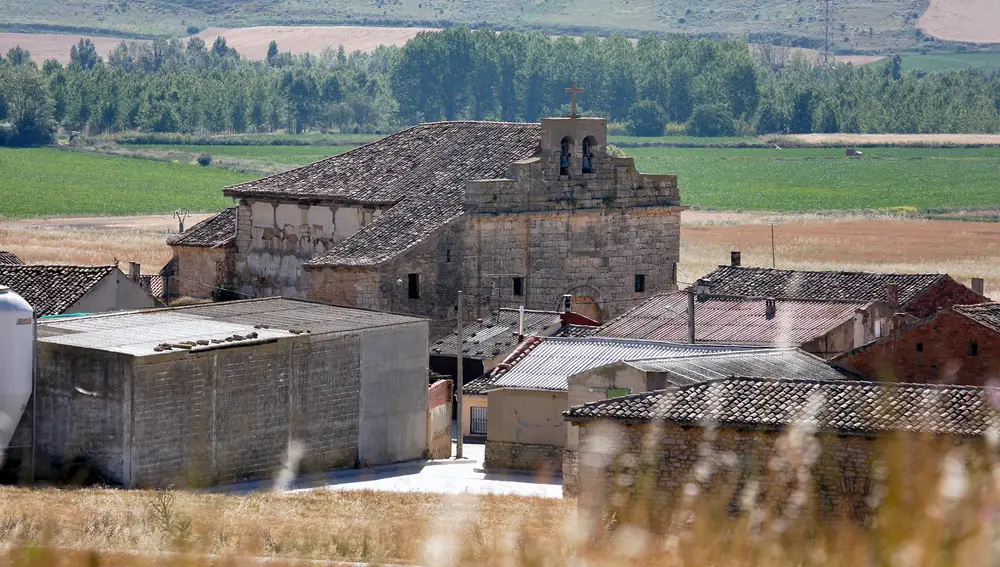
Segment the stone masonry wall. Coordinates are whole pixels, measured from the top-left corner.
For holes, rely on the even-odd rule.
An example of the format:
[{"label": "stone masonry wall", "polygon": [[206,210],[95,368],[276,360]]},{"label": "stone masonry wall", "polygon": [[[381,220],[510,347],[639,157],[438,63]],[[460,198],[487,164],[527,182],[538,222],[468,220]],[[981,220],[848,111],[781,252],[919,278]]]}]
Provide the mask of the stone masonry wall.
[{"label": "stone masonry wall", "polygon": [[299,470],[314,471],[355,466],[357,459],[360,358],[360,341],[356,334],[267,344],[194,353],[171,354],[135,367],[131,485],[140,486],[188,486],[271,478],[280,470],[293,442],[302,448]]},{"label": "stone masonry wall", "polygon": [[956,305],[968,305],[982,303],[989,300],[949,277],[942,280],[911,301],[906,307],[908,312],[920,318],[925,318],[931,316],[939,310]]},{"label": "stone masonry wall", "polygon": [[[848,353],[834,360],[836,364],[871,379],[901,382],[956,384],[982,386],[1000,377],[1000,334],[963,316],[950,311],[946,311],[912,327],[907,327],[888,339]],[[976,355],[970,355],[970,343],[976,344]]]},{"label": "stone masonry wall", "polygon": [[487,440],[485,448],[484,469],[489,470],[520,470],[531,471],[543,474],[559,474],[562,470],[562,447],[547,445],[493,441]]},{"label": "stone masonry wall", "polygon": [[229,284],[230,274],[227,267],[232,255],[232,250],[225,248],[214,248],[183,246],[173,246],[174,255],[177,260],[177,271],[172,279],[172,286],[171,293],[182,296],[211,299],[216,288],[226,288]]},{"label": "stone masonry wall", "polygon": [[[881,447],[874,438],[825,434],[804,437],[807,441],[796,449],[781,432],[721,429],[710,432],[700,427],[684,428],[672,425],[652,429],[650,425],[623,425],[612,422],[585,422],[580,426],[580,452],[564,454],[564,494],[578,496],[581,508],[598,512],[642,502],[650,514],[648,521],[655,531],[665,529],[678,505],[691,505],[691,499],[714,502],[731,512],[742,508],[748,487],[753,486],[758,496],[754,503],[768,502],[780,508],[789,505],[789,498],[796,485],[796,463],[808,463],[806,512],[826,518],[864,520],[869,517],[875,467],[881,454]],[[907,438],[913,445],[901,453],[917,459],[918,448],[939,447],[931,451],[945,451],[955,443],[951,438]],[[915,461],[901,468],[907,470],[917,465]]]}]

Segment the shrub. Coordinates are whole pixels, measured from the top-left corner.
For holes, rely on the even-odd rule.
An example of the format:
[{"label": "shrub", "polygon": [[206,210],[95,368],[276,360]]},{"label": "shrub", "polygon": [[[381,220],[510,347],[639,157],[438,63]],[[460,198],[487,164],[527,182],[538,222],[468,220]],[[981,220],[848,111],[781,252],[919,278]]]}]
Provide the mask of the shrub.
[{"label": "shrub", "polygon": [[731,136],[735,134],[735,125],[729,107],[723,104],[708,104],[697,106],[687,123],[687,131],[689,135],[702,137],[723,136]]},{"label": "shrub", "polygon": [[201,153],[197,159],[197,163],[201,166],[207,166],[211,165],[213,159],[211,154],[207,153]]},{"label": "shrub", "polygon": [[632,105],[629,111],[629,119],[633,136],[662,136],[667,122],[667,115],[664,109],[654,101],[645,100]]},{"label": "shrub", "polygon": [[187,35],[191,36],[197,34],[201,31],[199,27],[195,26],[191,25],[193,26],[188,26],[186,30]]}]

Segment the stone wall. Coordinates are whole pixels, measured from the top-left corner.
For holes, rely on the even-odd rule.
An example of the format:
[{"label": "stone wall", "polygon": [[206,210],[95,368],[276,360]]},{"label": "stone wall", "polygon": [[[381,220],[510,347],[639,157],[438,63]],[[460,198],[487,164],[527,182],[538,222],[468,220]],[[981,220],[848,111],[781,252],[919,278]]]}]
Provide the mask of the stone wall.
[{"label": "stone wall", "polygon": [[[669,425],[653,428],[649,425],[623,425],[612,422],[583,422],[580,428],[580,450],[564,454],[564,494],[578,496],[581,507],[592,510],[606,510],[614,506],[647,505],[650,525],[657,529],[663,529],[678,506],[692,504],[687,499],[695,498],[702,502],[711,501],[731,511],[740,509],[748,487],[756,487],[758,498],[753,504],[766,501],[771,505],[784,506],[796,481],[794,463],[808,462],[806,511],[825,517],[864,519],[869,515],[869,500],[874,480],[872,475],[879,450],[875,439],[860,436],[806,435],[804,443],[797,450],[786,435],[773,431],[718,429],[709,433],[705,428]],[[921,437],[922,446],[934,441]],[[951,440],[942,439],[944,446],[951,446]]]},{"label": "stone wall", "polygon": [[[834,359],[832,363],[871,379],[902,382],[954,384],[984,386],[997,377],[1000,366],[1000,333],[951,311],[944,311],[914,326],[906,327],[892,336]],[[975,344],[975,355],[971,354],[971,344]]]},{"label": "stone wall", "polygon": [[428,388],[428,420],[427,424],[429,459],[446,459],[451,457],[452,451],[452,414],[453,384],[452,380],[439,380]]},{"label": "stone wall", "polygon": [[227,288],[231,285],[232,275],[231,269],[234,249],[230,247],[218,248],[183,246],[173,246],[174,256],[177,260],[177,271],[171,279],[171,294],[182,296],[207,299],[213,298],[213,294],[217,288]]},{"label": "stone wall", "polygon": [[546,474],[559,474],[562,470],[562,456],[563,448],[551,445],[504,442],[487,440],[485,448],[484,469],[489,470],[516,470],[531,471]]}]

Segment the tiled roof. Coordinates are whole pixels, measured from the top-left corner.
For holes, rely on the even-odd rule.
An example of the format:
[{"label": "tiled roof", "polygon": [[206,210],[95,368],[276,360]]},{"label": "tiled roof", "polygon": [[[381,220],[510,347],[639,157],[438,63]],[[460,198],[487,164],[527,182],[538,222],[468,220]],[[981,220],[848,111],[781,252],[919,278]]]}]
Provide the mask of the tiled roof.
[{"label": "tiled roof", "polygon": [[392,205],[372,223],[310,262],[309,266],[376,266],[411,247],[464,213],[464,185],[471,180],[501,178],[510,164],[535,154],[540,144],[540,125],[532,123],[442,122],[419,125],[354,150],[296,169],[260,180],[227,188],[226,193],[231,195],[329,199],[364,205]]},{"label": "tiled roof", "polygon": [[23,264],[24,262],[18,257],[14,254],[9,252],[0,250],[0,264]]},{"label": "tiled roof", "polygon": [[[519,313],[517,309],[503,308],[487,318],[478,320],[463,329],[463,357],[484,360],[493,358],[517,346],[520,341],[518,334]],[[550,332],[561,325],[561,314],[557,312],[525,310],[525,329],[524,336]],[[430,356],[457,356],[457,334],[453,333],[430,345]]]},{"label": "tiled roof", "polygon": [[846,380],[840,381],[803,380],[739,377],[711,381],[677,388],[594,402],[571,408],[565,414],[570,421],[605,419],[636,423],[660,420],[685,425],[712,423],[725,427],[746,428],[781,428],[798,422],[821,431],[849,433],[874,433],[894,431],[924,432],[966,436],[982,436],[992,424],[998,423],[990,400],[1000,394],[1000,390],[974,387],[913,384],[895,384]]},{"label": "tiled roof", "polygon": [[892,274],[857,272],[784,270],[750,267],[721,266],[698,281],[708,286],[708,293],[715,295],[809,299],[828,299],[851,300],[867,302],[887,300],[885,292],[888,284],[899,285],[899,303],[904,306],[945,275],[939,274]]},{"label": "tiled roof", "polygon": [[1000,332],[1000,303],[985,303],[976,305],[957,305],[953,307],[955,311],[977,322]]},{"label": "tiled roof", "polygon": [[[766,299],[754,299],[709,297],[695,302],[695,320],[696,340],[701,342],[758,345],[780,345],[797,346],[822,335],[853,317],[856,310],[867,305],[862,302],[808,300],[776,300],[776,314],[769,319],[766,315]],[[595,336],[654,340],[687,341],[689,335],[687,310],[688,298],[685,292],[675,292],[655,296],[596,330]]]},{"label": "tiled roof", "polygon": [[202,304],[173,308],[126,312],[95,316],[48,321],[38,327],[42,341],[139,356],[158,355],[157,346],[164,344],[179,344],[189,341],[221,341],[234,336],[264,340],[306,333],[313,335],[361,331],[369,329],[424,321],[413,317],[322,304],[283,298],[260,299]]},{"label": "tiled roof", "polygon": [[625,363],[645,372],[666,374],[668,385],[681,386],[734,376],[780,378],[806,378],[816,380],[843,380],[845,376],[818,357],[797,349],[755,349],[741,352],[717,353],[661,359],[629,361]]},{"label": "tiled roof", "polygon": [[210,248],[227,245],[234,240],[236,231],[236,208],[232,207],[224,210],[216,215],[196,224],[187,230],[181,235],[168,239],[168,245],[175,246],[206,247]]},{"label": "tiled roof", "polygon": [[512,388],[566,391],[568,377],[583,371],[623,360],[662,358],[716,352],[731,352],[741,347],[710,345],[689,345],[664,342],[590,337],[586,338],[550,338],[538,339],[507,367],[500,365],[494,371],[467,384],[464,390],[468,393],[478,393],[497,388]]},{"label": "tiled roof", "polygon": [[0,264],[0,284],[7,286],[20,295],[33,307],[39,316],[61,314],[82,298],[104,278],[118,269],[114,266],[33,265]]}]

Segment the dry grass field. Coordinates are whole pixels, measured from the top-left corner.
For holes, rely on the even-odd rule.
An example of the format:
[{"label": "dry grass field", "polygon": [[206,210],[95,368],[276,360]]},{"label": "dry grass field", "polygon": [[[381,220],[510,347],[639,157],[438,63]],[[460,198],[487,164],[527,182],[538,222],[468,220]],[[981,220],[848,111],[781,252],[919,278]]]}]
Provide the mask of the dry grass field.
[{"label": "dry grass field", "polygon": [[[70,60],[70,48],[82,39],[87,38],[93,41],[100,56],[105,57],[118,45],[124,40],[120,38],[73,34],[33,33],[0,33],[0,53],[6,54],[9,49],[19,46],[31,53],[32,59],[40,65],[44,60],[55,59],[64,64],[68,64]],[[142,40],[125,40],[129,42],[136,41],[142,44]]]},{"label": "dry grass field", "polygon": [[938,39],[978,43],[1000,43],[1000,29],[997,25],[997,15],[1000,10],[1000,0],[930,0],[929,6],[917,22],[918,27],[927,34]]},{"label": "dry grass field", "polygon": [[228,46],[233,47],[243,56],[252,59],[264,59],[270,42],[276,41],[281,52],[306,53],[319,54],[327,47],[336,48],[342,44],[347,54],[356,50],[371,51],[381,45],[401,46],[422,31],[435,31],[434,28],[405,27],[338,26],[262,26],[243,28],[208,28],[197,35],[210,44],[219,36],[225,37]]}]

